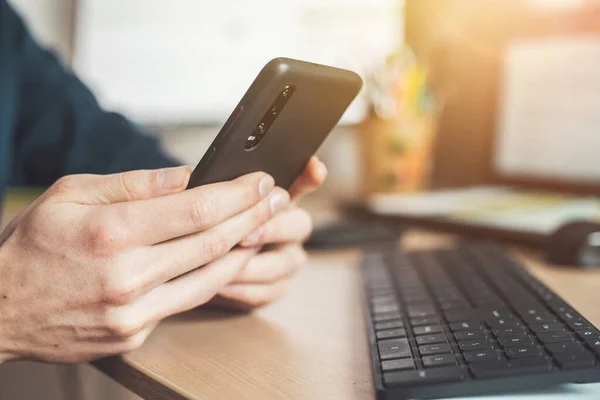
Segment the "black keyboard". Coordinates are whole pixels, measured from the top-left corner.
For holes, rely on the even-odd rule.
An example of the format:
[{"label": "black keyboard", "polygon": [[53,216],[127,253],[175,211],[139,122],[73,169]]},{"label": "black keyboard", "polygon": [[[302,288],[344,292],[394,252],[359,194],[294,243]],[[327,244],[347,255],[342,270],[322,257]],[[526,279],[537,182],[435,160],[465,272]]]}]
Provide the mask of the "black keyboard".
[{"label": "black keyboard", "polygon": [[600,382],[600,331],[558,296],[537,280],[498,246],[483,244],[467,244],[450,249],[407,252],[371,252],[365,254],[362,266],[366,297],[367,318],[377,399],[439,398],[504,392],[547,387],[551,385],[569,382]]}]

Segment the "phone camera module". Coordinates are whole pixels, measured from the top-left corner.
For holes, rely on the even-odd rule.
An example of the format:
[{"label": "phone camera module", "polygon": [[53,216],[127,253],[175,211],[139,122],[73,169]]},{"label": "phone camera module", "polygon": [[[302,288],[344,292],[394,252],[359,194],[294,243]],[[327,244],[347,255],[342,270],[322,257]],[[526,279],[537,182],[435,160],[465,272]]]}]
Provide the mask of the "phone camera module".
[{"label": "phone camera module", "polygon": [[295,92],[295,86],[291,85],[286,85],[279,93],[276,98],[269,107],[258,124],[254,129],[251,135],[248,136],[243,148],[247,151],[252,151],[260,145],[267,134],[278,117],[284,109]]}]

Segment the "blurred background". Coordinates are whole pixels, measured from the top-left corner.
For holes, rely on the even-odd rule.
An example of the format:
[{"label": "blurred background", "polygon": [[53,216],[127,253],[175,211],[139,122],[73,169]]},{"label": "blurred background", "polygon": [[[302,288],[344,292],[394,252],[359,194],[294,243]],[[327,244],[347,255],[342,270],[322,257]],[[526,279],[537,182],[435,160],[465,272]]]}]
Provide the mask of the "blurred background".
[{"label": "blurred background", "polygon": [[[102,104],[148,127],[149,134],[159,135],[169,150],[188,164],[195,165],[262,66],[269,60],[283,55],[354,70],[364,78],[365,88],[318,153],[331,169],[323,194],[344,201],[365,200],[374,214],[451,215],[471,218],[470,223],[508,224],[511,229],[546,234],[563,222],[575,218],[599,219],[600,181],[600,0],[221,0],[217,2],[181,0],[10,0],[26,19],[37,38],[51,48],[95,91]],[[502,210],[499,214],[465,212],[465,203],[479,210]],[[17,367],[3,368],[4,378],[25,373]],[[42,398],[22,395],[10,398]]]}]

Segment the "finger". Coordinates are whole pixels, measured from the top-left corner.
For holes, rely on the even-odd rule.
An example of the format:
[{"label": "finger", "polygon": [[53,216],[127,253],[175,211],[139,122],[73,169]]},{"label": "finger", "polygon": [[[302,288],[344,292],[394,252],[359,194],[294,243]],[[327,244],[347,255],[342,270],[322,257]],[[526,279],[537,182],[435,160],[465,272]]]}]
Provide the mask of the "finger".
[{"label": "finger", "polygon": [[255,246],[272,243],[302,242],[306,240],[312,231],[312,218],[305,210],[296,207],[292,207],[276,216],[246,237],[240,244],[243,246]]},{"label": "finger", "polygon": [[[123,203],[112,205],[109,209],[99,210],[98,213],[107,213],[105,223],[112,221],[113,229],[122,236],[128,237],[130,242],[123,245],[150,245],[209,229],[229,218],[255,205],[267,196],[274,186],[274,178],[264,173],[260,172],[247,175],[231,181],[212,184],[191,189],[184,192],[143,201]],[[115,226],[115,219],[121,223]]]},{"label": "finger", "polygon": [[240,249],[231,251],[217,260],[177,278],[158,286],[139,299],[130,309],[132,315],[139,313],[146,315],[148,320],[159,320],[171,315],[188,310],[206,303],[211,299],[237,275],[255,253],[253,249]]},{"label": "finger", "polygon": [[294,202],[303,196],[315,191],[325,180],[327,175],[327,168],[317,157],[312,156],[301,175],[296,179],[289,189],[290,195]]},{"label": "finger", "polygon": [[128,273],[138,279],[145,279],[148,287],[154,287],[198,267],[220,258],[226,254],[248,234],[262,225],[274,215],[286,207],[289,202],[289,195],[282,188],[275,188],[268,197],[258,204],[243,212],[206,231],[190,235],[155,245],[150,248],[143,249],[144,256],[136,262]]},{"label": "finger", "polygon": [[232,284],[219,291],[219,297],[227,300],[231,304],[237,304],[242,309],[246,309],[257,308],[273,302],[281,298],[287,291],[289,287],[289,281],[279,281],[273,284]]},{"label": "finger", "polygon": [[143,200],[183,191],[187,185],[191,172],[190,168],[186,166],[154,170],[140,170],[108,175],[69,175],[58,180],[43,196],[48,197],[56,201],[71,201],[85,204],[98,205]]},{"label": "finger", "polygon": [[306,263],[307,257],[306,253],[302,247],[297,245],[285,245],[277,247],[275,250],[267,251],[256,255],[249,261],[247,266],[236,276],[233,283],[272,283],[289,278],[301,268]]}]

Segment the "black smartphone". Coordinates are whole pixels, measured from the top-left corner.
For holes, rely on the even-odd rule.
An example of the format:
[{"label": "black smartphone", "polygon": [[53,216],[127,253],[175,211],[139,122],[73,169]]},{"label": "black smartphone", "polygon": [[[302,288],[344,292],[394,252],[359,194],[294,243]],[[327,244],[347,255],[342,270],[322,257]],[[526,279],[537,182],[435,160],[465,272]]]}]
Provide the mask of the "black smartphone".
[{"label": "black smartphone", "polygon": [[250,172],[263,171],[273,176],[276,185],[287,189],[301,172],[310,158],[317,150],[358,93],[362,85],[362,79],[353,72],[324,65],[284,58],[277,58],[266,64],[239,103],[193,172],[187,188],[234,179]]}]

